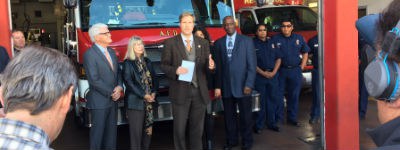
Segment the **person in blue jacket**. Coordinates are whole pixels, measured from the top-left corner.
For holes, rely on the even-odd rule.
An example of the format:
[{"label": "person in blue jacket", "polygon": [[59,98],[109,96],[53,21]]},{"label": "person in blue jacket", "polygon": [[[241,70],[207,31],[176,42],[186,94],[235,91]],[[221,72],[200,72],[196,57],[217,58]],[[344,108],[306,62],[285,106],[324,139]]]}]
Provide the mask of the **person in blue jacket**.
[{"label": "person in blue jacket", "polygon": [[[278,109],[279,116],[278,120],[281,120],[283,117],[283,108],[284,106],[283,101],[283,97],[286,91],[287,95],[287,123],[295,126],[300,127],[300,125],[297,119],[298,105],[299,97],[302,84],[302,71],[306,65],[308,57],[308,53],[310,49],[307,45],[302,36],[298,34],[292,33],[294,27],[291,20],[288,18],[284,18],[281,23],[281,33],[274,36],[272,40],[274,41],[275,45],[279,50],[282,54],[282,59],[281,66],[279,72],[279,82],[281,98],[280,102]],[[300,59],[300,53],[303,56]]]},{"label": "person in blue jacket", "polygon": [[314,124],[318,122],[320,114],[320,97],[319,74],[318,69],[319,71],[318,58],[318,47],[319,49],[318,40],[318,35],[313,36],[308,42],[308,46],[310,47],[310,53],[313,54],[312,59],[313,68],[312,71],[312,94],[313,96],[309,122],[310,124]]},{"label": "person in blue jacket", "polygon": [[0,47],[0,73],[2,73],[2,71],[3,71],[10,60],[9,56],[5,48],[1,46]]},{"label": "person in blue jacket", "polygon": [[276,109],[278,105],[279,97],[279,82],[277,77],[279,68],[281,63],[281,55],[279,51],[275,47],[273,43],[267,36],[267,29],[265,24],[258,24],[256,30],[256,36],[253,40],[256,51],[257,60],[257,64],[256,73],[257,71],[255,88],[260,94],[260,110],[257,114],[254,129],[254,133],[260,134],[266,122],[268,128],[279,133],[280,129],[277,125],[276,116]]}]

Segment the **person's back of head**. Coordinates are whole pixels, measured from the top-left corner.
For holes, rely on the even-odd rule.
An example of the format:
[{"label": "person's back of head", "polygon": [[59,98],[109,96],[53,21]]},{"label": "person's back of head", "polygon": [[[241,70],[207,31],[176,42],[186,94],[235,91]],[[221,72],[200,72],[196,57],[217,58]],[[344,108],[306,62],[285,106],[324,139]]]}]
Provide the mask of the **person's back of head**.
[{"label": "person's back of head", "polygon": [[[0,77],[0,80],[2,84],[0,90],[0,99],[4,105],[4,111],[7,119],[13,119],[31,123],[43,129],[49,136],[51,140],[55,140],[61,129],[70,105],[71,96],[73,92],[73,88],[77,86],[77,75],[73,66],[70,60],[67,56],[56,50],[38,46],[29,46],[17,56],[12,59]],[[39,121],[34,119],[43,119],[44,117],[46,120]]]}]

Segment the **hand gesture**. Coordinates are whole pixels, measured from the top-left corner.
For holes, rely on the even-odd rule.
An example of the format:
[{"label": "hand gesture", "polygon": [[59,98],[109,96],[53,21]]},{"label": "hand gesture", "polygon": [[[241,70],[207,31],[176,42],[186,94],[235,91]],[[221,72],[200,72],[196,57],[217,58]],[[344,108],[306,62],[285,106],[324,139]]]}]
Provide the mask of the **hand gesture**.
[{"label": "hand gesture", "polygon": [[209,58],[209,63],[208,61],[209,65],[209,69],[211,70],[215,69],[215,63],[213,59],[212,60],[212,56],[210,53]]},{"label": "hand gesture", "polygon": [[244,90],[244,94],[246,95],[250,95],[252,90],[251,88],[247,87],[245,87]]},{"label": "hand gesture", "polygon": [[188,69],[185,68],[180,66],[180,67],[177,68],[176,73],[178,75],[184,74],[188,73]]},{"label": "hand gesture", "polygon": [[218,88],[214,90],[214,94],[215,98],[220,98],[221,96],[221,89],[218,89]]},{"label": "hand gesture", "polygon": [[153,96],[149,94],[145,94],[144,99],[146,102],[154,102],[154,100]]},{"label": "hand gesture", "polygon": [[116,100],[120,99],[122,91],[123,91],[122,87],[118,86],[116,87],[115,87],[111,96],[112,96],[112,100],[114,101],[118,101]]}]

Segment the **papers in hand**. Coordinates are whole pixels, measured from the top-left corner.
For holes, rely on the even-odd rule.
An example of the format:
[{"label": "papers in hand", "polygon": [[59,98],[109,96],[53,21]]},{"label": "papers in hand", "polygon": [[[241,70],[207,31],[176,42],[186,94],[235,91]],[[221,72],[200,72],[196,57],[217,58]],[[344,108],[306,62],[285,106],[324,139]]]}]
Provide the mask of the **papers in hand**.
[{"label": "papers in hand", "polygon": [[186,68],[188,72],[185,74],[183,74],[179,75],[178,80],[182,81],[191,82],[193,77],[194,68],[195,66],[195,62],[191,61],[183,60],[182,61],[181,67]]}]

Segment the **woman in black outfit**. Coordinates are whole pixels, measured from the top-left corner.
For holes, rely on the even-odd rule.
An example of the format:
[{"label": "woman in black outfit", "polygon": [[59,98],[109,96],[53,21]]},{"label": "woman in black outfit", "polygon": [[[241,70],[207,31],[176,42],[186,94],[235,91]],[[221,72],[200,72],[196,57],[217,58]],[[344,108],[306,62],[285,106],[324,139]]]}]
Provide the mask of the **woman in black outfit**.
[{"label": "woman in black outfit", "polygon": [[127,109],[127,113],[129,125],[130,134],[131,150],[142,149],[148,150],[149,148],[152,133],[153,117],[153,104],[155,101],[156,93],[158,85],[156,78],[155,79],[156,75],[152,66],[151,61],[147,57],[143,42],[141,38],[137,36],[134,36],[129,40],[127,52],[123,66],[123,77],[126,88],[125,106]]},{"label": "woman in black outfit", "polygon": [[[209,93],[211,101],[207,106],[206,115],[205,115],[203,139],[204,139],[203,145],[204,149],[209,150],[215,149],[213,147],[214,144],[213,141],[214,118],[213,113],[215,111],[218,102],[215,100],[217,99],[214,92],[215,86],[215,76],[210,73],[206,73],[207,77]],[[213,60],[216,60],[214,54],[215,54],[212,46],[211,45],[211,40],[208,33],[204,27],[200,26],[196,26],[193,31],[194,35],[205,39],[209,41],[210,43],[210,53],[212,56]]]}]

